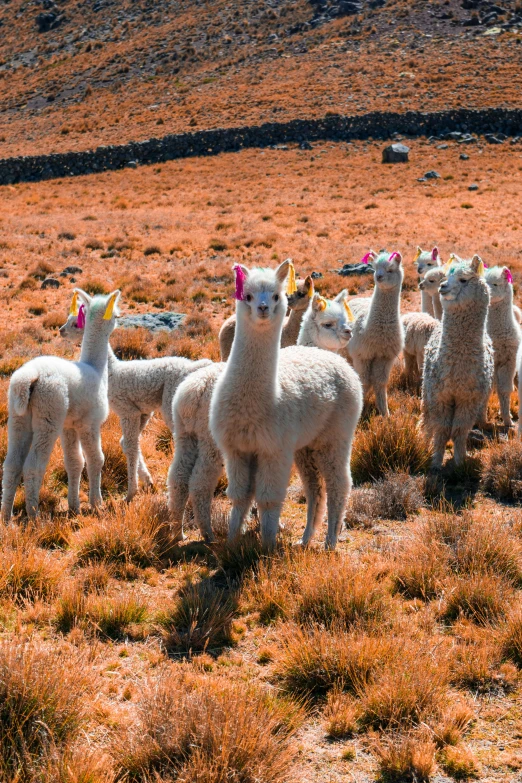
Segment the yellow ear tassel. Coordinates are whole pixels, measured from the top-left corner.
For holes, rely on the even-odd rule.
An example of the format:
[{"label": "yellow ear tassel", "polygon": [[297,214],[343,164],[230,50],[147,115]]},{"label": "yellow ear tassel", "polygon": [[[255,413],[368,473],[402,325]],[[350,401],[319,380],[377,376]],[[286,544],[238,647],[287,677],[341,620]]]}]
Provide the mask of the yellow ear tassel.
[{"label": "yellow ear tassel", "polygon": [[344,301],[344,307],[347,314],[348,319],[350,322],[354,322],[355,318],[346,298]]},{"label": "yellow ear tassel", "polygon": [[289,265],[289,269],[287,281],[287,292],[286,290],[287,295],[291,295],[297,292],[296,275],[294,266],[291,262]]},{"label": "yellow ear tassel", "polygon": [[319,297],[317,304],[317,306],[320,311],[324,311],[326,308],[328,303],[326,299],[323,297]]},{"label": "yellow ear tassel", "polygon": [[73,316],[77,316],[78,314],[78,295],[76,291],[73,294],[73,296],[70,308],[69,314]]},{"label": "yellow ear tassel", "polygon": [[417,250],[417,251],[413,261],[414,265],[417,262],[422,252],[421,248],[418,245]]},{"label": "yellow ear tassel", "polygon": [[476,271],[477,276],[482,277],[484,276],[485,271],[484,264],[482,260],[480,260],[480,262],[477,268],[477,273]]},{"label": "yellow ear tassel", "polygon": [[314,294],[314,286],[313,279],[311,276],[307,276],[305,280],[306,283],[308,283],[308,296],[311,300]]},{"label": "yellow ear tassel", "polygon": [[107,305],[103,318],[105,320],[110,320],[113,316],[113,312],[117,296],[117,294],[113,294],[110,298]]}]

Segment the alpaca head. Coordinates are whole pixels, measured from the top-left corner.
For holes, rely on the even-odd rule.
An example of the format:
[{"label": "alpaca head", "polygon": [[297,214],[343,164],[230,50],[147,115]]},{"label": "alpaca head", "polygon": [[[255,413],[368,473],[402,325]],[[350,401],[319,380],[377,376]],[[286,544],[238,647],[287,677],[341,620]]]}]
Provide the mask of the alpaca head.
[{"label": "alpaca head", "polygon": [[389,254],[386,252],[381,252],[373,262],[375,283],[377,288],[384,290],[390,290],[401,287],[403,279],[402,257],[400,253],[396,252]]},{"label": "alpaca head", "polygon": [[479,256],[475,255],[469,263],[458,260],[446,269],[446,279],[442,281],[439,290],[444,311],[455,309],[472,303],[475,307],[480,303],[487,307],[489,300],[488,287],[484,278],[484,265]]},{"label": "alpaca head", "polygon": [[290,260],[286,260],[275,269],[257,268],[249,269],[245,266],[237,264],[234,268],[236,273],[236,310],[238,323],[245,323],[257,330],[264,331],[275,325],[282,325],[287,309],[287,278],[292,267]]},{"label": "alpaca head", "polygon": [[438,293],[439,287],[445,276],[444,268],[439,266],[428,270],[420,281],[419,284],[419,289],[427,293],[432,296]]},{"label": "alpaca head", "polygon": [[338,352],[345,347],[351,337],[354,318],[346,299],[347,291],[343,290],[334,299],[329,300],[316,293],[313,297],[307,316],[311,320],[313,328],[313,337],[316,347],[333,352]]},{"label": "alpaca head", "polygon": [[298,312],[306,311],[310,301],[314,294],[314,283],[311,276],[307,276],[304,280],[297,280],[297,290],[291,294],[287,294],[288,306],[291,310]]},{"label": "alpaca head", "polygon": [[60,329],[60,335],[64,338],[77,343],[81,343],[87,324],[94,326],[97,334],[108,336],[112,333],[116,325],[116,316],[119,315],[118,304],[121,292],[117,290],[107,295],[99,295],[92,297],[81,289],[74,289],[74,293],[69,316],[66,322]]},{"label": "alpaca head", "polygon": [[62,338],[79,345],[83,339],[84,327],[78,327],[78,315],[69,314],[66,322],[59,329],[59,333]]},{"label": "alpaca head", "polygon": [[423,251],[421,247],[417,247],[417,253],[414,260],[414,264],[417,266],[417,270],[419,277],[422,277],[428,270],[441,265],[440,255],[437,247],[435,247],[430,251]]},{"label": "alpaca head", "polygon": [[512,282],[512,276],[508,267],[500,267],[496,266],[487,269],[485,273],[485,279],[489,288],[490,296],[490,302],[494,304],[506,299],[512,300],[513,289]]}]

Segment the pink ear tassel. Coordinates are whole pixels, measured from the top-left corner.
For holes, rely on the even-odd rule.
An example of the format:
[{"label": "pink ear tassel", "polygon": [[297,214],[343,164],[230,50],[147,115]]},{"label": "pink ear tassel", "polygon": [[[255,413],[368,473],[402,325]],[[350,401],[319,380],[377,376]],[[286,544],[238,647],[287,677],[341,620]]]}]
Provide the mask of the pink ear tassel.
[{"label": "pink ear tassel", "polygon": [[505,268],[503,273],[505,278],[507,282],[511,284],[513,282],[513,278],[511,273],[509,269]]},{"label": "pink ear tassel", "polygon": [[400,260],[400,253],[396,251],[390,255],[388,261],[391,262],[396,258],[399,258]]},{"label": "pink ear tassel", "polygon": [[360,263],[363,264],[368,264],[370,260],[374,259],[373,258],[373,254],[372,251],[370,251],[362,258]]},{"label": "pink ear tassel", "polygon": [[233,268],[235,272],[235,299],[240,301],[244,300],[244,283],[246,276],[243,270],[239,264],[235,264]]},{"label": "pink ear tassel", "polygon": [[432,251],[432,260],[435,261],[436,261],[439,255],[439,252],[437,247],[434,247]]},{"label": "pink ear tassel", "polygon": [[86,305],[82,304],[79,309],[78,315],[77,318],[77,325],[76,323],[77,328],[81,329],[85,328],[86,319],[85,314],[85,306]]}]

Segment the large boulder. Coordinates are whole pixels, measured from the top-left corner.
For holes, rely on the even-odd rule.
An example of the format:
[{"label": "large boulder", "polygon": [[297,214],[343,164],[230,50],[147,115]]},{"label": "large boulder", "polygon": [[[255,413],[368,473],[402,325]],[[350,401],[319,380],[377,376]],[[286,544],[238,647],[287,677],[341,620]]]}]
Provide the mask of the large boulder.
[{"label": "large boulder", "polygon": [[179,328],[181,324],[186,317],[185,315],[172,312],[159,312],[157,313],[147,313],[125,316],[118,319],[118,327],[125,328],[144,328],[152,332],[165,331],[173,331]]},{"label": "large boulder", "polygon": [[401,143],[394,143],[384,148],[382,156],[382,163],[391,163],[408,162],[409,147]]}]

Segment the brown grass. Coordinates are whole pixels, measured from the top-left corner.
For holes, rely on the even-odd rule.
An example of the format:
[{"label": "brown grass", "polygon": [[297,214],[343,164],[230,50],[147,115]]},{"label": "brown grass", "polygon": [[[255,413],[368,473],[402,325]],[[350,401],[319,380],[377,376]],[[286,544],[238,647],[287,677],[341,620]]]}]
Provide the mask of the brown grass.
[{"label": "brown grass", "polygon": [[384,783],[428,783],[436,767],[435,756],[436,746],[432,739],[426,731],[405,734],[392,735],[383,740],[379,740],[373,743],[372,749],[379,761],[380,780]]},{"label": "brown grass", "polygon": [[3,530],[2,543],[0,550],[0,595],[21,603],[40,599],[51,598],[56,594],[63,575],[63,564],[55,554],[39,547],[32,531],[14,530]]},{"label": "brown grass", "polygon": [[346,514],[346,521],[349,527],[359,524],[368,525],[379,519],[398,520],[405,520],[409,515],[418,513],[424,505],[424,479],[420,477],[415,477],[405,473],[390,473],[382,479],[356,490],[351,493]]},{"label": "brown grass", "polygon": [[508,443],[497,444],[489,447],[484,456],[483,486],[486,492],[496,499],[506,502],[520,502],[522,498],[522,440],[514,439]]}]

